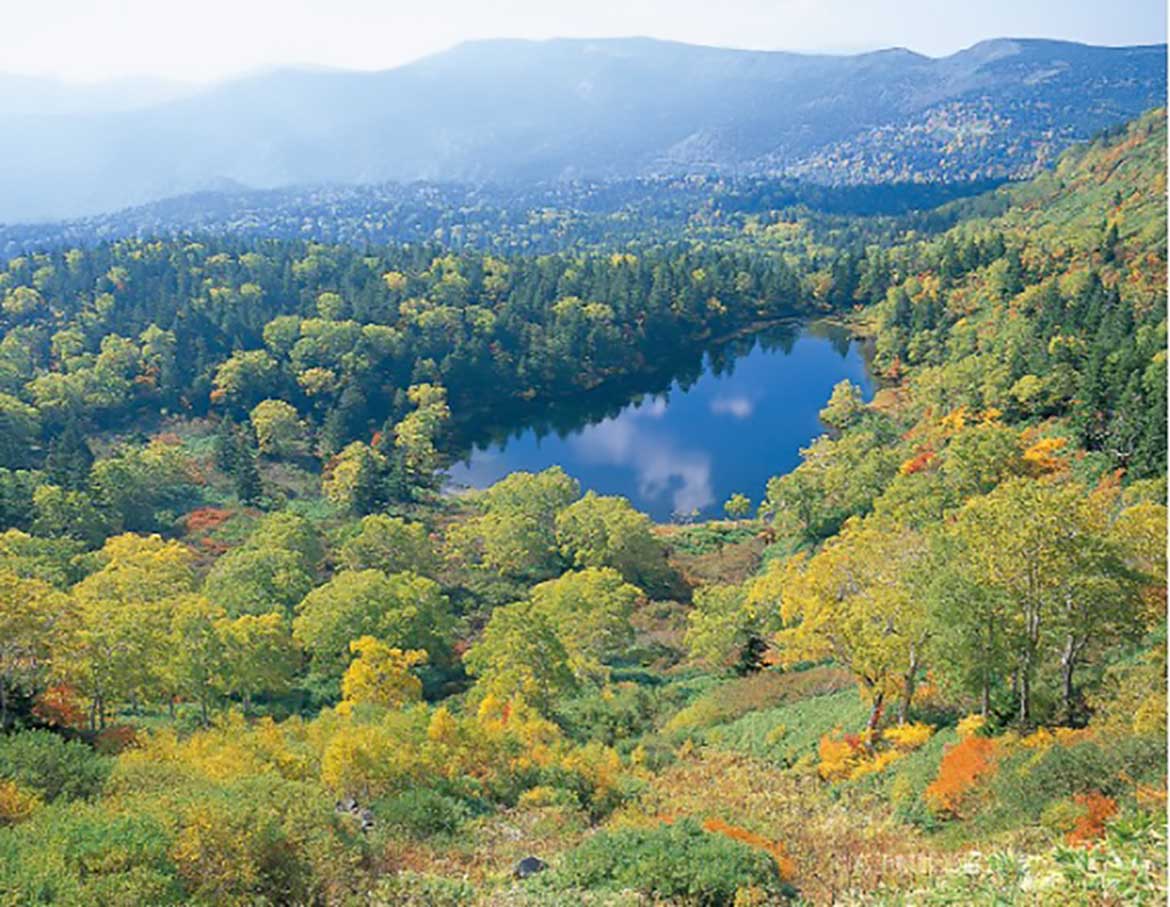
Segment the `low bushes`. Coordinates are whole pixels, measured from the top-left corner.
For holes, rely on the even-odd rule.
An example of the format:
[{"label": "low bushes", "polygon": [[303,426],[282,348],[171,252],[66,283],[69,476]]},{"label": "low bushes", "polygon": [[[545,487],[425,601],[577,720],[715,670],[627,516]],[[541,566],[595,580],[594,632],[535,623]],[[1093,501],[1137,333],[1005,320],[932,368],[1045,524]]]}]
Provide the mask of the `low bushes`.
[{"label": "low bushes", "polygon": [[378,821],[392,830],[402,832],[417,838],[454,833],[472,814],[472,810],[464,801],[429,788],[413,788],[391,797],[384,798],[373,805],[373,810]]},{"label": "low bushes", "polygon": [[964,799],[978,783],[995,772],[997,759],[997,742],[989,738],[974,735],[965,737],[945,752],[941,760],[937,777],[925,790],[925,800],[938,813],[954,816],[960,816]]},{"label": "low bushes", "polygon": [[776,864],[769,853],[722,833],[708,832],[690,819],[648,828],[632,828],[599,832],[568,853],[555,875],[558,885],[594,889],[631,889],[653,898],[673,899],[675,903],[709,907],[721,907],[734,901],[738,891],[754,889],[772,893],[779,892],[782,886]]},{"label": "low bushes", "polygon": [[703,741],[719,749],[741,752],[782,766],[791,767],[802,761],[816,761],[818,743],[822,737],[838,728],[864,726],[868,710],[854,688],[825,695],[819,695],[774,708],[751,712],[729,723],[707,730],[702,736]]},{"label": "low bushes", "polygon": [[1159,734],[1100,737],[1098,733],[1082,731],[1054,735],[1040,741],[1046,732],[1041,732],[1013,743],[1010,737],[999,739],[1004,752],[997,771],[985,780],[986,795],[973,832],[992,833],[1026,824],[1057,803],[1074,801],[1079,796],[1099,794],[1120,802],[1132,802],[1139,786],[1143,784],[1165,790],[1166,740]]},{"label": "low bushes", "polygon": [[678,735],[732,721],[750,713],[792,702],[804,700],[853,688],[855,684],[848,672],[833,667],[815,667],[804,671],[786,672],[767,670],[721,684],[699,697],[675,714],[665,726],[666,732]]},{"label": "low bushes", "polygon": [[336,903],[355,893],[352,885],[365,882],[356,871],[362,854],[360,837],[335,814],[331,798],[317,786],[264,775],[223,786],[194,781],[151,796],[130,794],[102,802],[62,801],[45,806],[26,821],[0,833],[0,904],[126,905],[262,905]]},{"label": "low bushes", "polygon": [[470,907],[475,902],[476,894],[474,887],[468,882],[460,879],[453,879],[438,875],[408,871],[404,871],[382,878],[369,898],[369,907]]},{"label": "low bushes", "polygon": [[69,799],[91,797],[100,792],[114,761],[98,754],[90,747],[78,741],[67,741],[52,732],[35,730],[0,737],[0,780],[6,780],[48,802],[61,798]]}]

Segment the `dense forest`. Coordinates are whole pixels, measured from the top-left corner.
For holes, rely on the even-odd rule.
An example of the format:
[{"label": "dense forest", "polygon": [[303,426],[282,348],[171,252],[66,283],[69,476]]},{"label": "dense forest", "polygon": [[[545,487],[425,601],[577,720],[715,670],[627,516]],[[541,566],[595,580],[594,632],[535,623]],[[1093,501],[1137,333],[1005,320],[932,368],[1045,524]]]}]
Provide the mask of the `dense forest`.
[{"label": "dense forest", "polygon": [[[276,216],[271,231],[175,219],[133,237],[71,232],[11,235],[0,291],[0,904],[747,905],[783,904],[1158,904],[1166,901],[1166,114],[1156,111],[1065,154],[1050,172],[924,212],[909,209],[943,200],[917,189],[903,206],[831,210],[759,184],[738,210],[726,186],[695,180],[677,197],[626,184],[563,235],[538,230],[526,246],[509,222],[475,215],[475,237],[348,232],[306,239]],[[797,468],[726,502],[727,520],[658,526],[624,499],[588,492],[561,469],[513,474],[484,490],[452,494],[443,473],[484,426],[613,384],[636,391],[722,343],[789,320],[830,316],[872,343],[876,394],[839,383]],[[718,215],[702,225],[677,215],[704,194]]]},{"label": "dense forest", "polygon": [[1004,181],[974,180],[947,183],[913,182],[834,186],[777,178],[694,175],[613,181],[495,185],[428,183],[311,187],[262,191],[204,192],[63,223],[0,224],[0,254],[11,257],[30,250],[84,246],[123,238],[156,238],[194,232],[230,235],[237,238],[283,238],[360,246],[394,243],[442,243],[445,247],[540,253],[600,247],[610,250],[624,245],[685,239],[728,238],[753,217],[826,220],[834,215],[901,216],[920,220],[935,208],[957,198],[980,195]]}]

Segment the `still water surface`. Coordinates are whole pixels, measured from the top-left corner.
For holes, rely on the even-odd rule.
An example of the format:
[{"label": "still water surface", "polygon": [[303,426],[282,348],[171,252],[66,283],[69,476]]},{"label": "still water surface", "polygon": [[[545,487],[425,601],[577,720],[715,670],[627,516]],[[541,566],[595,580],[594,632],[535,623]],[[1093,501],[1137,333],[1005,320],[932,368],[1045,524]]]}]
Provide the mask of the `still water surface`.
[{"label": "still water surface", "polygon": [[542,419],[497,429],[474,445],[468,459],[449,470],[453,487],[486,487],[514,470],[536,471],[559,464],[587,490],[624,496],[659,522],[696,512],[704,518],[721,515],[723,502],[734,492],[743,492],[757,505],[769,477],[791,470],[799,461],[799,450],[824,431],[817,417],[836,383],[846,378],[860,386],[869,400],[871,383],[859,345],[841,329],[824,323],[780,326],[755,337],[734,341],[707,353],[660,380],[655,390],[635,395],[613,389],[558,403]]}]

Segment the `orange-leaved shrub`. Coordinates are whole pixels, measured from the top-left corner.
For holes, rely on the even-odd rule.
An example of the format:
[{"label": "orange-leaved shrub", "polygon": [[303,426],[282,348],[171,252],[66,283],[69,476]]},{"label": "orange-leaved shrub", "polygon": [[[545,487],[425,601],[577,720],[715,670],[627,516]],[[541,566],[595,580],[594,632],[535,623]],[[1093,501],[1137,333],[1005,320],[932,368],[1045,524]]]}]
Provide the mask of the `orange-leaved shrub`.
[{"label": "orange-leaved shrub", "polygon": [[743,828],[726,822],[716,817],[705,820],[702,826],[704,831],[723,835],[765,852],[771,856],[775,863],[781,879],[787,881],[792,879],[796,873],[795,861],[789,856],[781,842],[772,840]]},{"label": "orange-leaved shrub", "polygon": [[847,778],[865,755],[865,741],[861,735],[847,734],[841,737],[825,734],[821,738],[818,744],[818,754],[819,758],[818,773],[823,780],[831,781]]},{"label": "orange-leaved shrub", "polygon": [[220,527],[233,516],[233,511],[227,509],[208,506],[204,506],[195,509],[188,513],[184,519],[185,526],[188,533],[192,535],[206,534]]},{"label": "orange-leaved shrub", "polygon": [[946,750],[941,760],[937,777],[924,791],[927,804],[937,813],[959,817],[964,798],[979,782],[993,776],[996,766],[996,741],[986,737],[974,735],[965,737]]},{"label": "orange-leaved shrub", "polygon": [[66,684],[55,684],[42,691],[37,697],[32,708],[33,715],[46,724],[57,727],[79,729],[85,726],[88,717],[74,688]]},{"label": "orange-leaved shrub", "polygon": [[1057,437],[1050,437],[1041,439],[1030,445],[1023,453],[1023,459],[1026,467],[1030,474],[1040,476],[1048,473],[1061,471],[1067,467],[1065,460],[1058,455],[1065,447],[1067,443],[1066,439]]},{"label": "orange-leaved shrub", "polygon": [[837,737],[829,734],[823,735],[818,745],[819,764],[818,773],[825,781],[855,780],[881,772],[908,753],[924,745],[933,734],[933,726],[917,723],[911,723],[885,729],[880,735],[869,731]]},{"label": "orange-leaved shrub", "polygon": [[127,724],[118,724],[109,726],[101,730],[94,739],[94,748],[100,753],[107,755],[116,755],[137,744],[137,733],[134,726]]},{"label": "orange-leaved shrub", "polygon": [[1070,844],[1088,844],[1094,842],[1104,834],[1106,821],[1114,816],[1118,810],[1118,805],[1116,800],[1098,791],[1075,795],[1074,801],[1085,810],[1074,827],[1067,835],[1067,839]]},{"label": "orange-leaved shrub", "polygon": [[934,460],[936,456],[935,452],[929,449],[919,450],[914,456],[902,462],[899,468],[899,473],[904,476],[912,475],[922,471],[929,467]]}]

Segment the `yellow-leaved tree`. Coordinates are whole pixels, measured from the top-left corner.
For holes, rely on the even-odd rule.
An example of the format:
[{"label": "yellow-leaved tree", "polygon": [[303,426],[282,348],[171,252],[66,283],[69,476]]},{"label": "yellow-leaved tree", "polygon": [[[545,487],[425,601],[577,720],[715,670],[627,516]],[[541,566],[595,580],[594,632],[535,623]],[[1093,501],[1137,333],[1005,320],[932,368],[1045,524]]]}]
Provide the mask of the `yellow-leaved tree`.
[{"label": "yellow-leaved tree", "polygon": [[871,732],[879,723],[887,697],[898,696],[898,719],[904,722],[924,660],[930,625],[917,586],[928,547],[920,534],[895,524],[853,519],[814,556],[801,555],[782,563],[776,562],[749,588],[748,600],[756,604],[778,601],[784,626],[775,637],[780,662],[788,664],[831,657],[850,670],[871,706],[868,728]]},{"label": "yellow-leaved tree", "polygon": [[408,399],[416,408],[405,415],[395,427],[395,446],[401,452],[406,469],[416,484],[427,486],[433,483],[435,474],[443,463],[437,444],[439,438],[450,419],[450,412],[446,399],[446,389],[439,384],[425,384],[411,385],[407,392]]},{"label": "yellow-leaved tree", "polygon": [[641,589],[623,580],[622,575],[613,568],[591,568],[566,573],[556,579],[540,583],[531,590],[530,599],[536,612],[542,614],[555,629],[568,656],[571,668],[579,679],[605,675],[604,665],[625,652],[633,642],[634,634],[631,619],[636,603],[644,596]]},{"label": "yellow-leaved tree", "polygon": [[343,714],[349,714],[355,705],[367,703],[393,709],[421,699],[422,683],[410,669],[427,662],[428,656],[424,650],[403,650],[389,645],[367,634],[350,643],[350,651],[357,656],[345,671],[341,681],[343,698],[337,710]]},{"label": "yellow-leaved tree", "polygon": [[69,598],[40,579],[19,577],[9,572],[0,572],[0,732],[6,731],[9,719],[8,704],[13,694],[19,691],[32,692],[44,671],[50,651],[50,641],[61,619],[68,614]]},{"label": "yellow-leaved tree", "polygon": [[54,672],[91,700],[91,724],[102,725],[108,707],[124,701],[139,702],[150,697],[161,697],[170,685],[167,676],[167,653],[172,649],[168,631],[174,601],[194,591],[193,553],[185,545],[153,536],[126,534],[108,539],[98,555],[105,565],[72,588],[75,607],[68,625],[53,641]]},{"label": "yellow-leaved tree", "polygon": [[245,715],[249,713],[253,697],[259,693],[280,694],[290,685],[300,660],[300,654],[293,640],[289,622],[280,611],[261,615],[245,614],[235,618],[224,618],[217,622],[216,629],[223,646],[222,657],[223,669],[217,681],[222,692],[239,695]]},{"label": "yellow-leaved tree", "polygon": [[[1140,574],[1127,565],[1115,536],[1117,502],[1106,488],[1086,496],[1086,489],[1076,484],[1017,478],[1004,482],[989,494],[969,500],[946,529],[951,543],[946,569],[955,572],[964,586],[994,595],[1003,605],[998,629],[1004,643],[989,654],[1005,653],[995,666],[1003,675],[1011,672],[1019,722],[1025,726],[1033,721],[1033,695],[1037,674],[1054,662],[1061,668],[1060,688],[1066,718],[1077,709],[1076,672],[1103,641],[1137,636],[1141,628]],[[952,609],[949,625],[961,631],[970,607]],[[1158,534],[1157,517],[1153,513],[1152,534]]]},{"label": "yellow-leaved tree", "polygon": [[296,409],[286,401],[275,399],[266,399],[257,404],[250,412],[250,420],[255,431],[259,448],[262,454],[277,456],[287,456],[294,452],[304,436],[305,428]]},{"label": "yellow-leaved tree", "polygon": [[545,612],[527,601],[495,608],[480,639],[462,658],[468,672],[477,679],[472,695],[481,702],[489,695],[502,702],[519,699],[546,715],[559,699],[576,688],[577,681],[570,664],[570,657],[555,626]]}]

